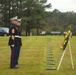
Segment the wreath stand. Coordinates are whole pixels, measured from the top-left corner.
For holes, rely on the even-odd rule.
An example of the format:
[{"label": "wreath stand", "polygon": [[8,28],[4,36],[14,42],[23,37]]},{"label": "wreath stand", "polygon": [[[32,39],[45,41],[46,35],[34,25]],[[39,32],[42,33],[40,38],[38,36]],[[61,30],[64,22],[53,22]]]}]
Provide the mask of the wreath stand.
[{"label": "wreath stand", "polygon": [[[67,44],[69,45],[70,56],[72,67],[73,71],[74,69],[74,65],[72,55],[70,43],[70,37]],[[57,68],[57,70],[59,70],[63,59],[66,51],[66,47],[65,50],[64,50],[60,60],[59,64]]]}]

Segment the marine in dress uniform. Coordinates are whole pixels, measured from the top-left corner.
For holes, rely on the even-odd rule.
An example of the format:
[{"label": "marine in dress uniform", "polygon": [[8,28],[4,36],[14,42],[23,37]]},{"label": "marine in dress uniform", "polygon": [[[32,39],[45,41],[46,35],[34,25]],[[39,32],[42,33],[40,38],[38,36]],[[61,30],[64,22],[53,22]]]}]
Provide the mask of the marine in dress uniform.
[{"label": "marine in dress uniform", "polygon": [[22,45],[21,37],[21,33],[19,29],[20,24],[21,26],[20,20],[22,19],[17,19],[17,15],[16,17],[11,18],[11,22],[12,24],[9,29],[9,42],[8,43],[11,49],[11,55],[10,64],[10,68],[18,68],[19,67],[18,62],[20,51],[20,49]]}]

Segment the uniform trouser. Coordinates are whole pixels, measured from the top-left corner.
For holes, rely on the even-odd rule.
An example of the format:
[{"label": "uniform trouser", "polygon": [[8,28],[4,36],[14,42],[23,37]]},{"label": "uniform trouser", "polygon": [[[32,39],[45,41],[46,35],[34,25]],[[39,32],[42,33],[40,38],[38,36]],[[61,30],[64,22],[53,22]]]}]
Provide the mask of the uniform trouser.
[{"label": "uniform trouser", "polygon": [[11,57],[10,64],[10,68],[14,68],[17,64],[18,66],[18,62],[20,51],[21,46],[17,46],[11,47],[10,45],[11,49]]}]

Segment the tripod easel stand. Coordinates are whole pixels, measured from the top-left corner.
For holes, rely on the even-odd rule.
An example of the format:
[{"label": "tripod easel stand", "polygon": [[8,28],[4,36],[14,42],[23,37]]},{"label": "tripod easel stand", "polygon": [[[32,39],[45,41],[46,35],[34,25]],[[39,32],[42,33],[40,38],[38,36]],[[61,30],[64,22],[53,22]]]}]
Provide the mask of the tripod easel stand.
[{"label": "tripod easel stand", "polygon": [[[70,37],[69,35],[69,39],[67,44],[69,45],[70,56],[71,60],[72,68],[74,71],[74,67],[72,55],[70,43]],[[60,60],[57,70],[59,70],[61,64],[65,53],[66,51],[66,47],[65,49]]]}]

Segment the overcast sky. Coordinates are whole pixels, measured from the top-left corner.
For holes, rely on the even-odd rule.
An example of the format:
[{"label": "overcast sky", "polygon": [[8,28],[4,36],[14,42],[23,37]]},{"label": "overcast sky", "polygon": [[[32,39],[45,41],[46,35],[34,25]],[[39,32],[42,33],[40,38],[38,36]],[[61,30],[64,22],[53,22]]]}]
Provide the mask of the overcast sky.
[{"label": "overcast sky", "polygon": [[53,11],[51,10],[57,9],[62,12],[72,11],[76,12],[76,0],[47,0],[49,4],[50,2],[52,6],[53,7],[49,10]]}]

